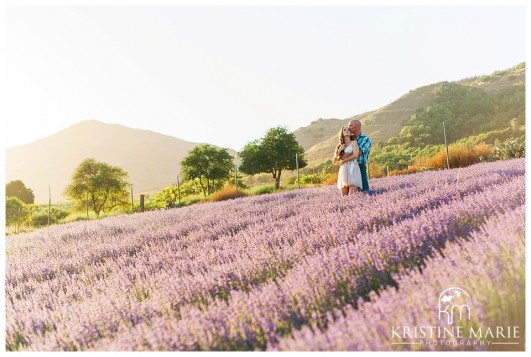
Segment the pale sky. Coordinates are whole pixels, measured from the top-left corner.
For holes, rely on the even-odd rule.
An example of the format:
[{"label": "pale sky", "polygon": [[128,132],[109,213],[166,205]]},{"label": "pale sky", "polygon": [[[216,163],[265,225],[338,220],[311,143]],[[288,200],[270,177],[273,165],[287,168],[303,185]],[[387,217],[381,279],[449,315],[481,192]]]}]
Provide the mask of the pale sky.
[{"label": "pale sky", "polygon": [[282,124],[293,131],[319,118],[345,118],[380,108],[415,88],[444,80],[452,81],[505,69],[525,61],[525,8],[521,6],[400,6],[315,6],[237,7],[73,6],[9,7],[5,10],[4,147],[10,147],[25,144],[57,132],[80,121],[90,119],[158,132],[193,142],[204,142],[239,150],[248,142],[263,136],[269,128]]}]

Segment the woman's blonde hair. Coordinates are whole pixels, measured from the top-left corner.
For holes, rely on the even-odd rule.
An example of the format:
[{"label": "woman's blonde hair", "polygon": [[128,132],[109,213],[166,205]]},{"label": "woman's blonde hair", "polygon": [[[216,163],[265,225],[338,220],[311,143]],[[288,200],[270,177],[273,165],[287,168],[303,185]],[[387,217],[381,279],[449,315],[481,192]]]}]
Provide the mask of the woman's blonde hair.
[{"label": "woman's blonde hair", "polygon": [[340,153],[338,151],[339,147],[343,144],[345,144],[345,142],[343,134],[343,130],[344,128],[342,127],[339,132],[339,142],[336,146],[335,153],[336,151],[336,156],[339,156]]}]

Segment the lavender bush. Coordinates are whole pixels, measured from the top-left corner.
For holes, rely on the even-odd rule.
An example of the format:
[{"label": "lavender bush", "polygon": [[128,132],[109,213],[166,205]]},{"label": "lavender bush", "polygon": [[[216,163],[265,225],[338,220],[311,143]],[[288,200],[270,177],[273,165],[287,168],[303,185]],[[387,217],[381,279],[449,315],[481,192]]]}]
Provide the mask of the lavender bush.
[{"label": "lavender bush", "polygon": [[[509,343],[504,349],[525,350],[525,205],[489,220],[478,232],[474,232],[468,241],[455,241],[433,258],[428,259],[422,271],[417,270],[399,279],[399,289],[387,288],[379,295],[370,293],[370,302],[361,302],[356,310],[348,304],[343,310],[345,314],[331,322],[326,330],[312,329],[305,327],[300,331],[294,331],[294,338],[282,338],[276,347],[271,345],[269,349],[292,350],[394,350],[400,349],[427,350],[455,349],[470,350],[496,349],[499,344]],[[445,339],[444,343],[435,345],[425,343],[399,344],[395,341],[419,341],[419,338],[400,339],[400,326],[429,326],[446,327],[445,321],[438,320],[436,307],[440,293],[449,287],[464,286],[474,299],[472,319],[466,326],[483,327],[484,331],[490,326],[503,327],[504,336],[493,340],[502,342],[467,344],[454,337]],[[507,332],[508,326],[519,326],[518,338],[509,338]],[[437,335],[430,340],[438,340]],[[492,336],[484,336],[483,341]]]},{"label": "lavender bush", "polygon": [[33,233],[7,237],[6,292],[6,346],[12,350],[248,350],[273,348],[305,326],[325,331],[330,323],[356,306],[359,298],[368,299],[370,292],[398,284],[395,276],[419,265],[447,244],[469,236],[488,219],[524,203],[524,159],[510,161],[476,165],[469,168],[371,180],[375,194],[342,198],[333,186],[280,193],[175,209],[51,227]]}]

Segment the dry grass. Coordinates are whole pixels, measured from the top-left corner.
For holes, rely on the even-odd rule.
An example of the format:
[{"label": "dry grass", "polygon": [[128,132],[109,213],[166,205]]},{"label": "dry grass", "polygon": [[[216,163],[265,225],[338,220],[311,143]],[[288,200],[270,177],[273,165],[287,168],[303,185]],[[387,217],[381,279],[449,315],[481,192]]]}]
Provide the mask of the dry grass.
[{"label": "dry grass", "polygon": [[485,143],[480,143],[476,145],[475,144],[474,151],[476,156],[484,161],[488,159],[491,152],[491,146]]},{"label": "dry grass", "polygon": [[[453,145],[449,146],[448,153],[450,167],[453,168],[466,167],[482,161],[486,161],[490,154],[490,146],[484,143],[480,143],[473,147],[462,145]],[[432,169],[443,169],[447,167],[446,154],[446,150],[444,149],[432,157],[419,160],[418,165]]]},{"label": "dry grass", "polygon": [[369,162],[368,167],[368,173],[369,179],[374,178],[378,178],[383,177],[387,174],[386,173],[382,167],[375,162]]},{"label": "dry grass", "polygon": [[399,170],[393,170],[389,172],[389,176],[398,175],[413,174],[418,173],[423,171],[423,169],[421,167],[413,165],[414,166],[408,166],[408,168]]},{"label": "dry grass", "polygon": [[[458,145],[453,145],[449,146],[448,152],[450,168],[457,168],[466,167],[479,162],[486,161],[489,157],[492,147],[484,143],[480,143],[474,146]],[[416,159],[413,165],[408,166],[406,169],[394,170],[389,172],[389,176],[418,173],[427,170],[447,169],[446,150],[444,149],[433,156],[420,158]],[[383,172],[381,176],[370,176],[373,177],[379,177],[384,176]]]},{"label": "dry grass", "polygon": [[211,202],[215,202],[227,200],[241,197],[245,197],[249,195],[241,189],[236,190],[234,186],[226,186],[221,190],[215,193],[210,197],[208,201]]}]

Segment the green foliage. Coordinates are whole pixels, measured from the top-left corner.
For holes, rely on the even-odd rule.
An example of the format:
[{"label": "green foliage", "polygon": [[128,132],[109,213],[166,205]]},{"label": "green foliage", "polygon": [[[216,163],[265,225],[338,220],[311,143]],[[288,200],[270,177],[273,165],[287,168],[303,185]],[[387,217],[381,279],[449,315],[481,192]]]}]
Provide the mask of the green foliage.
[{"label": "green foliage", "polygon": [[480,143],[483,143],[491,145],[496,145],[511,138],[515,138],[520,141],[525,141],[525,126],[520,126],[515,128],[507,128],[500,130],[495,130],[483,133],[458,140],[455,144],[461,144],[474,146]]},{"label": "green foliage", "polygon": [[[237,174],[237,181],[238,189],[242,189],[245,190],[249,189],[249,186],[244,182],[244,178],[242,174],[238,171]],[[234,177],[231,177],[232,181],[230,183],[231,185],[234,184]]]},{"label": "green foliage", "polygon": [[202,201],[202,197],[198,195],[191,195],[193,196],[189,196],[182,200],[181,201],[181,205],[178,207],[183,207],[188,206],[193,204],[198,203]]},{"label": "green foliage", "polygon": [[71,199],[75,204],[77,209],[82,210],[86,208],[87,194],[89,206],[99,218],[101,212],[107,212],[116,207],[127,206],[129,197],[127,187],[130,185],[128,175],[122,168],[116,167],[102,162],[98,162],[93,159],[86,159],[77,167],[72,177],[72,181],[65,191],[65,195]]},{"label": "green foliage", "polygon": [[251,195],[258,195],[274,193],[276,191],[275,186],[276,185],[270,184],[264,184],[266,185],[262,185],[251,188],[250,191],[249,191]]},{"label": "green foliage", "polygon": [[268,130],[264,137],[249,143],[245,146],[239,154],[242,160],[240,167],[240,171],[247,174],[252,175],[260,173],[271,173],[275,182],[275,188],[279,189],[281,174],[283,170],[292,170],[296,169],[296,155],[298,155],[299,168],[304,168],[307,164],[304,158],[304,149],[298,143],[294,134],[289,132],[285,127],[277,127]]},{"label": "green foliage", "polygon": [[302,185],[313,184],[320,184],[324,181],[324,177],[321,176],[317,174],[308,174],[310,175],[305,175],[301,177],[300,178],[300,182]]},{"label": "green foliage", "polygon": [[509,160],[509,159],[525,157],[525,141],[516,139],[511,137],[505,141],[493,147],[490,158],[493,160]]},{"label": "green foliage", "polygon": [[197,180],[205,197],[220,189],[230,177],[233,170],[233,157],[228,153],[227,149],[217,148],[211,145],[203,145],[194,147],[180,164],[182,168],[185,180]]},{"label": "green foliage", "polygon": [[[164,188],[156,194],[153,198],[153,205],[157,208],[168,208],[177,207],[179,204],[179,194],[177,185],[173,185]],[[181,197],[180,195],[181,203],[184,198],[194,194],[187,193],[186,196],[183,192],[183,185],[181,185]]]},{"label": "green foliage", "polygon": [[[476,145],[480,143],[492,144],[500,140],[506,140],[511,136],[519,138],[524,136],[525,130],[525,87],[520,85],[503,91],[490,94],[479,89],[464,85],[446,82],[435,88],[436,102],[430,106],[418,109],[416,113],[409,118],[399,135],[385,142],[374,145],[371,155],[371,160],[377,162],[380,167],[394,169],[403,169],[407,167],[417,158],[428,157],[437,154],[444,146],[444,136],[442,122],[445,122],[448,144],[456,142],[467,145]],[[491,80],[490,76],[482,80]]]},{"label": "green foliage", "polygon": [[186,197],[192,195],[199,195],[203,193],[202,189],[199,182],[199,179],[192,179],[194,180],[189,180],[185,181],[180,184],[180,188],[181,198]]},{"label": "green foliage", "polygon": [[181,192],[180,199],[180,203],[179,205],[178,187],[174,185],[166,187],[157,193],[153,198],[151,203],[147,206],[146,210],[181,207],[187,206],[201,201],[202,191],[196,179],[188,181],[184,181],[180,186]]},{"label": "green foliage", "polygon": [[338,167],[332,163],[332,160],[327,160],[311,167],[308,166],[299,171],[301,175],[317,175],[322,177],[325,178],[331,174],[335,173],[338,171]]},{"label": "green foliage", "polygon": [[381,167],[383,168],[396,169],[402,169],[412,164],[415,158],[431,156],[435,155],[438,152],[445,146],[441,145],[431,145],[421,148],[409,147],[409,145],[405,145],[393,144],[387,145],[383,143],[377,143],[373,148],[371,154],[370,159]]},{"label": "green foliage", "polygon": [[239,167],[240,171],[244,173],[249,175],[253,175],[265,172],[270,172],[272,163],[269,159],[265,150],[261,145],[260,140],[256,140],[245,145],[239,154],[240,158],[242,158],[242,161]]},{"label": "green foliage", "polygon": [[15,233],[18,233],[22,224],[28,221],[30,212],[30,207],[17,197],[6,197],[6,227],[15,226]]},{"label": "green foliage", "polygon": [[15,180],[6,184],[6,197],[17,197],[23,202],[27,204],[34,204],[34,199],[35,199],[33,191],[29,188],[26,187],[24,183],[20,180]]},{"label": "green foliage", "polygon": [[[48,225],[48,208],[37,210],[31,214],[31,225],[35,227],[42,227]],[[54,224],[58,223],[62,220],[69,216],[69,212],[64,210],[58,209],[53,206],[50,210],[50,220],[49,224]]]}]

